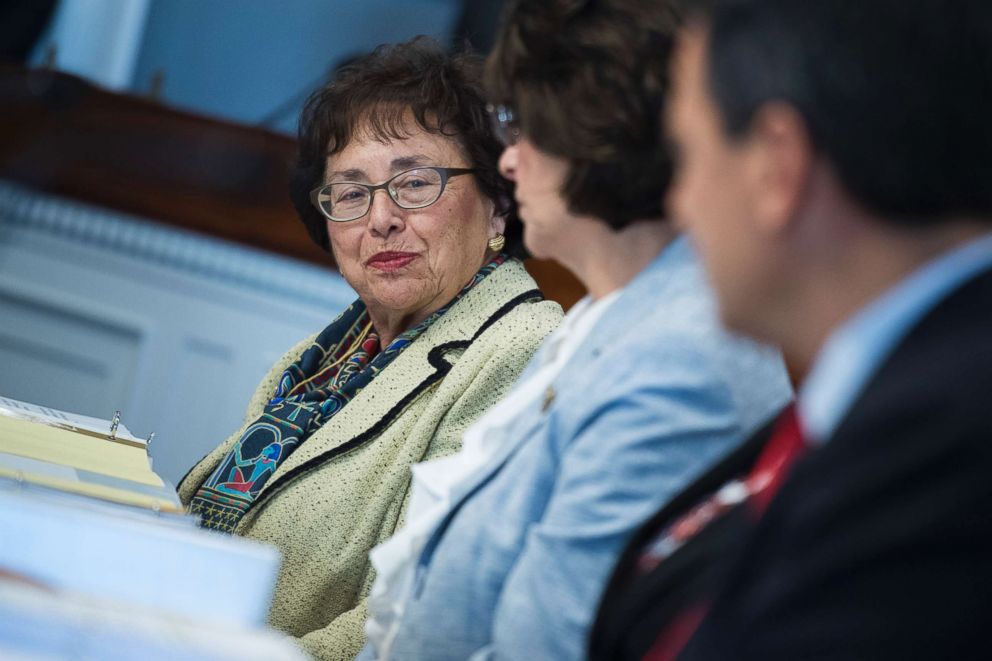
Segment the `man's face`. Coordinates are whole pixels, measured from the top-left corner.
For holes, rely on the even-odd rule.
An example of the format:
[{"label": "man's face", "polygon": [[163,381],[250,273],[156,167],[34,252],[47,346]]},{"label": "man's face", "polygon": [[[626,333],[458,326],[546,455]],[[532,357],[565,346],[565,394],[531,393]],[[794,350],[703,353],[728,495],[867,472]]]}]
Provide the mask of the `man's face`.
[{"label": "man's face", "polygon": [[753,196],[748,174],[750,148],[745,140],[732,142],[724,134],[717,109],[710,93],[707,69],[708,32],[700,26],[683,30],[674,60],[673,90],[667,111],[669,133],[674,146],[677,168],[668,198],[669,214],[691,235],[718,296],[722,318],[729,326],[745,332],[756,330],[753,321],[760,321],[761,280],[768,277],[761,258],[760,236],[753,231]]}]

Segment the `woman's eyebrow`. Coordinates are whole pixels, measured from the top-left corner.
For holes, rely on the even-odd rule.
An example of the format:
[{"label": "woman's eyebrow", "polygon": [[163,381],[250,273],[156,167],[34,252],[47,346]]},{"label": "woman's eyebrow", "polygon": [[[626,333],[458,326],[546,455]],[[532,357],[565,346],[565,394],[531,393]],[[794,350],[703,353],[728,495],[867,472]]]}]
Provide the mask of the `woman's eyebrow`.
[{"label": "woman's eyebrow", "polygon": [[414,155],[401,157],[391,160],[391,170],[394,172],[402,171],[431,163],[431,159],[422,154],[416,154]]},{"label": "woman's eyebrow", "polygon": [[[390,168],[391,172],[398,172],[424,165],[432,164],[432,159],[425,155],[420,154],[395,158],[390,163]],[[334,180],[347,181],[368,181],[368,174],[362,169],[353,168],[328,172],[326,176],[328,181]]]},{"label": "woman's eyebrow", "polygon": [[327,180],[330,181],[336,179],[347,181],[352,181],[367,180],[367,176],[364,170],[358,169],[347,169],[345,170],[327,172]]}]

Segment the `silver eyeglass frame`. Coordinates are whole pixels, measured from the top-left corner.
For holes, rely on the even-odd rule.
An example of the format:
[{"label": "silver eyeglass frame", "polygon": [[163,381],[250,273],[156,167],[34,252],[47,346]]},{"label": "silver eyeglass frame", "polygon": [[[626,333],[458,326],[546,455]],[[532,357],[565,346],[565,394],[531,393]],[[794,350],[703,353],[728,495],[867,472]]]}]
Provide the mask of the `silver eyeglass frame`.
[{"label": "silver eyeglass frame", "polygon": [[[456,176],[478,172],[476,168],[452,168],[433,166],[420,166],[399,172],[380,184],[369,184],[351,181],[338,181],[323,184],[313,189],[310,193],[310,200],[313,205],[324,217],[333,222],[343,223],[357,220],[367,215],[371,209],[376,190],[385,190],[393,202],[399,207],[405,209],[417,209],[427,207],[437,202],[443,194],[449,179]],[[369,191],[367,208],[359,215],[345,219],[335,218],[328,213],[318,201],[318,195],[332,186],[343,184],[362,187]],[[398,195],[391,185],[394,180],[416,170],[431,170],[437,172],[441,178],[437,196],[429,202],[412,206],[406,206],[399,201]]]}]

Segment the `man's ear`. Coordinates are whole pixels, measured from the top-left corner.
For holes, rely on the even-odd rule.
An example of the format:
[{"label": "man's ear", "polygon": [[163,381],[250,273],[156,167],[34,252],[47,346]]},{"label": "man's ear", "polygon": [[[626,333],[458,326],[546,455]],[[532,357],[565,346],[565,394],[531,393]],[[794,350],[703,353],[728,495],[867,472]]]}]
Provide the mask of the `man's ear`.
[{"label": "man's ear", "polygon": [[752,187],[752,211],[757,225],[768,232],[779,233],[786,230],[801,210],[808,188],[815,156],[812,143],[805,121],[795,108],[785,103],[768,103],[756,112],[749,131],[748,146],[749,156],[747,165],[749,182]]}]

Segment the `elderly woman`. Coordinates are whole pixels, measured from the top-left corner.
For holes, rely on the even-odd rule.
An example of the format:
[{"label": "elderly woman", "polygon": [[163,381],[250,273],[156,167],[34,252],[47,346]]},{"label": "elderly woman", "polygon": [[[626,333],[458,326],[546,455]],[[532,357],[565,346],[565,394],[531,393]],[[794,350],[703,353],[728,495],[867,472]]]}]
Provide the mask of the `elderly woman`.
[{"label": "elderly woman", "polygon": [[728,335],[720,326],[713,296],[691,247],[661,211],[672,164],[659,138],[668,62],[677,17],[667,2],[524,0],[513,3],[488,65],[494,118],[506,143],[500,170],[515,182],[526,247],[536,256],[556,259],[574,272],[590,291],[541,348],[515,389],[468,431],[460,454],[414,467],[413,495],[405,528],[371,554],[378,575],[370,597],[369,643],[360,658],[437,660],[479,658],[564,660],[583,658],[587,633],[601,590],[626,539],[643,520],[785,404],[792,394],[779,353]]},{"label": "elderly woman", "polygon": [[[306,650],[320,658],[352,658],[363,642],[364,598],[372,579],[366,553],[391,535],[403,517],[412,463],[457,451],[464,430],[508,390],[545,335],[561,321],[560,306],[544,300],[514,253],[512,197],[496,169],[500,148],[489,126],[481,93],[481,60],[447,56],[432,42],[423,39],[378,50],[348,67],[309,100],[301,120],[299,164],[293,185],[294,201],[311,236],[333,254],[344,278],[358,292],[358,300],[321,332],[292,348],[268,373],[250,402],[243,427],[192,468],[179,487],[180,496],[205,526],[277,545],[284,557],[270,617],[272,625],[298,638]],[[220,609],[233,595],[218,595]]]}]

